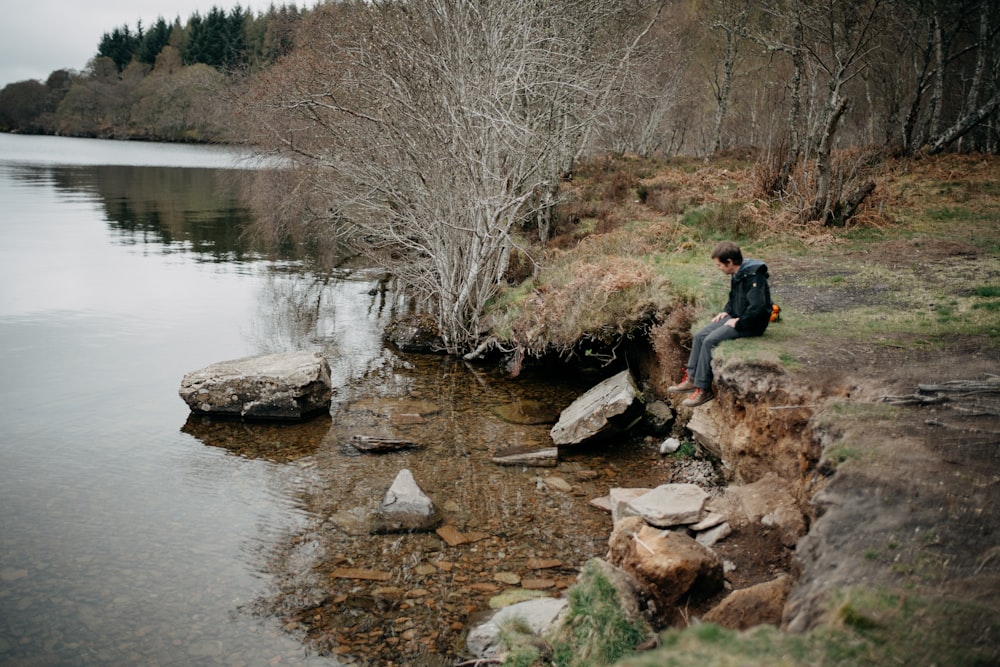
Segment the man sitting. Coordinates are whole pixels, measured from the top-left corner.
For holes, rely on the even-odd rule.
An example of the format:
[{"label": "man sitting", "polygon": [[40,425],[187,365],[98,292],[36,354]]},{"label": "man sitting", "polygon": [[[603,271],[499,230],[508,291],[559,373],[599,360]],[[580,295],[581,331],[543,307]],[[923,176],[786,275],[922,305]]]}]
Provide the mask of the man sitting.
[{"label": "man sitting", "polygon": [[692,347],[684,376],[680,383],[668,387],[668,393],[694,393],[681,404],[687,407],[696,407],[713,399],[711,357],[714,349],[721,341],[744,337],[762,335],[769,324],[772,311],[772,303],[768,283],[768,268],[762,261],[753,259],[744,260],[741,249],[734,242],[724,241],[716,245],[711,256],[721,273],[732,277],[728,301],[722,312],[714,316],[711,322],[696,333],[693,338]]}]

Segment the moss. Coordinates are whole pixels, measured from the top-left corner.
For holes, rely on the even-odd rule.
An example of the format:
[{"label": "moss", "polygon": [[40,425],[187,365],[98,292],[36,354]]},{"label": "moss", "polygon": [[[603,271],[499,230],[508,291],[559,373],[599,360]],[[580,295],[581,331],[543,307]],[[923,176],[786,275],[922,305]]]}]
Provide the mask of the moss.
[{"label": "moss", "polygon": [[630,618],[623,608],[616,589],[593,560],[584,566],[578,583],[569,589],[567,612],[560,630],[552,642],[553,652],[553,664],[562,667],[591,667],[614,664],[617,660],[634,653],[636,646],[651,636],[651,631],[647,623],[640,617]]}]

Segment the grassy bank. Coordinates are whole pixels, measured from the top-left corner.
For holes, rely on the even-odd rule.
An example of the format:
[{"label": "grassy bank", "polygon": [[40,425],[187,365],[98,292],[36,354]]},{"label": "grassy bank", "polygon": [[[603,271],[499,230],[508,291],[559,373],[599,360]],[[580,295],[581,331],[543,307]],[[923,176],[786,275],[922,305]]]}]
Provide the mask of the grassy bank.
[{"label": "grassy bank", "polygon": [[[876,170],[877,189],[857,219],[841,229],[800,222],[786,204],[755,196],[757,176],[752,163],[655,162],[622,158],[586,166],[566,185],[553,239],[544,250],[525,238],[526,253],[541,259],[538,274],[506,291],[491,312],[498,338],[529,353],[586,351],[580,340],[612,345],[616,339],[641,332],[681,308],[693,328],[710,318],[724,303],[729,281],[715,270],[708,255],[715,242],[729,238],[741,244],[747,256],[764,259],[771,268],[773,297],[782,307],[782,320],[760,338],[738,340],[720,346],[715,357],[721,361],[767,362],[821,392],[830,378],[848,374],[878,383],[887,378],[934,381],[950,370],[971,375],[996,371],[1000,346],[1000,159],[945,155],[940,158],[887,162]],[[996,489],[995,443],[979,425],[972,441],[953,425],[942,435],[926,435],[925,415],[854,394],[854,383],[840,383],[815,422],[822,428],[842,435],[824,454],[824,466],[854,476],[858,497],[880,483],[895,490],[871,506],[903,516],[887,533],[858,530],[838,558],[865,570],[870,585],[837,588],[817,626],[803,634],[787,634],[769,626],[736,633],[708,624],[663,633],[660,649],[615,663],[632,667],[671,665],[994,665],[1000,652],[1000,624],[988,596],[999,578],[987,512],[992,512]],[[867,528],[845,521],[843,531]]]},{"label": "grassy bank", "polygon": [[681,305],[694,306],[696,317],[708,317],[723,305],[728,285],[707,257],[718,240],[733,239],[743,246],[745,255],[766,260],[772,269],[774,298],[784,308],[782,325],[770,329],[767,337],[727,347],[727,354],[760,355],[793,366],[808,350],[808,341],[872,342],[879,345],[933,348],[952,344],[956,337],[986,338],[994,347],[1000,340],[1000,272],[1000,159],[949,155],[941,158],[890,162],[879,168],[875,193],[855,222],[841,229],[800,222],[783,203],[755,196],[755,166],[751,163],[656,162],[628,158],[608,159],[581,169],[564,187],[553,238],[545,248],[533,243],[528,229],[522,245],[541,267],[537,274],[506,290],[488,313],[498,339],[532,353],[567,350],[580,340],[613,341]]}]

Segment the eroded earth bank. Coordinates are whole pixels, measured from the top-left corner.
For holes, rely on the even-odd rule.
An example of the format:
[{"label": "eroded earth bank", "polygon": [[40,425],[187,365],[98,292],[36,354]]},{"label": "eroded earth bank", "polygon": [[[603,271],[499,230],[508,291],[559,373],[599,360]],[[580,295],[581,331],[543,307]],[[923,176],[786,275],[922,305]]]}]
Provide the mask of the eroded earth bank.
[{"label": "eroded earth bank", "polygon": [[[997,424],[1000,360],[987,339],[957,337],[946,351],[841,338],[829,345],[789,340],[780,323],[764,337],[797,361],[790,365],[735,345],[721,348],[716,365],[716,400],[690,411],[664,392],[678,375],[690,322],[667,320],[627,354],[646,401],[647,418],[630,433],[562,450],[554,467],[497,464],[499,450],[551,448],[550,428],[558,413],[600,379],[537,368],[512,381],[504,371],[444,357],[388,354],[360,383],[337,391],[331,420],[310,426],[309,447],[287,454],[311,489],[302,502],[319,521],[290,539],[271,564],[280,585],[252,611],[281,616],[286,630],[302,636],[311,649],[354,665],[453,665],[472,659],[466,637],[499,607],[533,597],[567,598],[585,563],[595,558],[622,560],[611,515],[596,502],[614,489],[650,489],[669,484],[697,484],[729,522],[728,534],[711,546],[724,572],[720,586],[673,597],[639,586],[636,610],[658,630],[710,621],[737,630],[764,624],[801,637],[828,625],[865,632],[894,632],[900,623],[912,628],[913,637],[887,636],[889,642],[931,642],[930,664],[989,664],[998,657],[1000,547],[996,542],[1000,488]],[[372,532],[368,518],[399,471],[406,468],[442,515],[436,531],[398,533]],[[809,286],[811,267],[790,256],[772,262],[785,276],[783,307],[795,318],[829,306],[824,292]],[[404,440],[414,446],[378,456],[361,453],[349,443],[358,435]],[[628,664],[658,664],[660,648],[653,637]],[[661,454],[660,444],[670,436],[685,443],[677,454]],[[633,519],[628,537],[636,554],[645,542]],[[892,297],[883,291],[848,295],[869,301]]]}]

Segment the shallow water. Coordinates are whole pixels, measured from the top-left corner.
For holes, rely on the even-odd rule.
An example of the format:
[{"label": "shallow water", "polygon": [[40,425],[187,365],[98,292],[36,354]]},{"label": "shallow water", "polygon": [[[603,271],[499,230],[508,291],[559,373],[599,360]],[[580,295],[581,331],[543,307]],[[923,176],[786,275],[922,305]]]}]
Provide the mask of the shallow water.
[{"label": "shallow water", "polygon": [[[534,401],[558,411],[597,379],[538,373],[512,380],[502,372],[446,357],[401,355],[382,347],[380,329],[402,304],[379,290],[379,272],[357,272],[328,281],[315,280],[292,258],[267,258],[240,235],[251,218],[240,203],[229,166],[246,164],[218,149],[0,135],[0,402],[0,663],[37,665],[446,664],[461,653],[461,636],[496,592],[529,584],[557,596],[587,558],[605,553],[610,520],[588,503],[611,487],[649,485],[669,476],[653,447],[628,442],[572,453],[554,470],[497,466],[489,458],[500,447],[547,443],[549,424],[511,425],[493,411],[497,406]],[[192,418],[176,393],[184,373],[224,359],[291,349],[322,350],[331,362],[336,390],[330,415],[295,425],[244,424]],[[350,520],[375,507],[399,470],[406,467],[468,543],[451,547],[435,534],[372,535],[355,530]],[[421,448],[377,456],[360,454],[346,443],[355,434],[409,437]],[[377,570],[389,578],[376,582],[340,577],[336,567]],[[562,477],[572,489],[558,492],[544,478]],[[558,560],[559,565],[536,571],[532,559]]]}]

